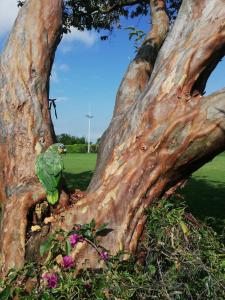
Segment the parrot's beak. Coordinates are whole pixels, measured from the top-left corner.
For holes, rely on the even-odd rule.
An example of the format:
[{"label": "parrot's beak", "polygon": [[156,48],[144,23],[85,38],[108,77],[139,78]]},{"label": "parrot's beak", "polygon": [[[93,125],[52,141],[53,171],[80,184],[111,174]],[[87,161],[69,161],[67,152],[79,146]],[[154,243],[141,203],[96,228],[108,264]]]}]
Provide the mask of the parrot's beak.
[{"label": "parrot's beak", "polygon": [[66,154],[67,153],[67,149],[65,147],[64,149],[60,149],[58,150],[60,154]]},{"label": "parrot's beak", "polygon": [[67,150],[64,145],[60,145],[58,148],[58,153],[61,154],[66,154],[67,152]]}]

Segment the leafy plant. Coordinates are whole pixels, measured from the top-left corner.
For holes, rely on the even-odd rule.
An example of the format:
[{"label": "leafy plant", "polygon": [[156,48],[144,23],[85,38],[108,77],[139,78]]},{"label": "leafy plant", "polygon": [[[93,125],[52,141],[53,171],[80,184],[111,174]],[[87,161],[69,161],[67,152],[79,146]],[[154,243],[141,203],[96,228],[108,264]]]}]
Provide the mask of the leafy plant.
[{"label": "leafy plant", "polygon": [[[124,260],[124,252],[120,252],[115,256],[109,256],[107,250],[101,247],[100,240],[112,230],[105,224],[97,227],[94,220],[87,224],[76,224],[70,232],[60,230],[53,235],[42,245],[40,250],[45,260],[43,264],[26,264],[22,270],[11,270],[5,280],[1,280],[0,285],[1,289],[0,299],[59,299],[125,299],[141,300],[148,299],[171,299],[175,300],[198,299],[225,299],[225,248],[221,238],[211,228],[199,223],[195,218],[188,213],[186,207],[178,200],[162,200],[146,212],[148,218],[144,241],[139,248],[139,255]],[[81,274],[75,276],[76,269],[73,262],[72,252],[78,243],[89,243],[98,254],[100,259],[105,261],[105,267],[97,272],[84,268]]]},{"label": "leafy plant", "polygon": [[[129,0],[120,1],[110,0],[64,0],[63,23],[63,33],[67,33],[71,32],[71,28],[75,27],[76,28],[81,31],[88,30],[96,30],[97,32],[101,32],[101,40],[107,40],[110,34],[113,30],[122,28],[122,18],[131,19],[138,17],[149,15],[149,0],[141,0],[137,1]],[[176,17],[182,2],[181,0],[166,0],[166,5],[169,18],[171,23],[173,23]],[[27,1],[23,0],[17,0],[18,6],[22,6]]]}]

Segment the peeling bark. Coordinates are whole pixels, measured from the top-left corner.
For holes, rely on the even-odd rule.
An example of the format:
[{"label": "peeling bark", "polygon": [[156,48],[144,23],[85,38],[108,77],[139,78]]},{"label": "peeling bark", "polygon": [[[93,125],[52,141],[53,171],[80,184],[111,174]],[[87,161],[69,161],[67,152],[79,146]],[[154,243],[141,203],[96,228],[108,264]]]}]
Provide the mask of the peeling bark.
[{"label": "peeling bark", "polygon": [[[148,42],[144,43],[128,70],[118,92],[116,106],[111,124],[103,139],[97,169],[86,197],[77,202],[73,207],[58,216],[57,222],[52,225],[53,231],[58,227],[68,230],[76,223],[86,223],[94,218],[97,224],[107,223],[114,230],[102,239],[102,245],[113,254],[121,250],[134,254],[146,220],[144,212],[154,201],[158,201],[168,189],[173,187],[219,153],[225,149],[225,121],[224,117],[225,105],[225,89],[204,98],[203,93],[207,79],[219,60],[225,53],[225,27],[224,23],[225,7],[223,0],[184,0],[174,26],[163,43],[167,30],[168,22],[164,7],[164,1],[156,0],[152,3],[153,27]],[[10,266],[22,266],[24,256],[24,238],[21,234],[21,242],[16,243],[14,253],[20,252],[19,259],[15,260],[11,254],[7,262],[5,256],[7,243],[4,233],[9,227],[17,208],[21,210],[21,214],[24,218],[30,192],[36,189],[36,182],[32,188],[31,184],[35,180],[33,166],[35,158],[34,153],[35,142],[42,132],[48,144],[52,142],[50,118],[46,103],[48,75],[50,70],[51,60],[59,35],[61,7],[61,1],[45,1],[44,12],[39,14],[41,8],[36,0],[30,0],[20,15],[25,17],[28,7],[36,7],[30,14],[33,23],[36,17],[42,21],[35,32],[38,36],[32,37],[32,44],[40,45],[38,58],[44,56],[40,68],[43,72],[38,81],[38,88],[34,88],[28,72],[28,63],[33,60],[29,58],[18,68],[14,67],[23,60],[18,58],[12,63],[7,59],[15,45],[7,46],[1,60],[1,83],[5,82],[5,89],[0,96],[4,109],[0,111],[0,119],[3,123],[1,135],[0,149],[2,154],[0,161],[6,179],[0,178],[4,185],[1,189],[4,210],[2,239],[3,245],[3,259],[5,270]],[[89,266],[94,267],[98,266],[98,258],[86,243],[81,243],[76,249],[76,266],[81,267],[85,259],[89,259]],[[47,34],[52,37],[48,52],[38,37],[46,30],[44,23],[50,16],[56,16],[50,25],[55,24]],[[22,107],[23,113],[19,114],[17,89],[18,85],[24,89],[21,91],[22,99],[29,99]],[[9,63],[9,74],[15,74],[16,83],[8,80],[4,64]],[[154,4],[157,18],[162,17],[162,27],[154,22]],[[13,114],[17,131],[13,125],[11,130],[8,114]],[[14,133],[26,132],[20,140]],[[11,241],[18,231],[12,228]],[[14,36],[21,26],[14,29],[10,39]],[[36,111],[40,111],[40,119],[35,119]],[[30,123],[35,129],[29,131]],[[22,116],[26,115],[24,126]],[[28,48],[25,46],[26,59]],[[18,71],[24,67],[24,73]],[[16,207],[12,214],[11,207]],[[17,106],[16,114],[15,109],[12,104]],[[25,157],[21,154],[25,149]],[[22,195],[17,198],[19,191]],[[18,220],[16,226],[21,225]],[[6,135],[3,130],[8,130]]]},{"label": "peeling bark", "polygon": [[[100,161],[104,157],[100,172],[96,173],[89,190],[89,194],[73,208],[61,215],[56,227],[60,224],[60,228],[70,229],[73,223],[85,223],[94,218],[97,224],[107,223],[114,230],[102,240],[103,246],[114,254],[121,249],[134,254],[146,220],[144,212],[153,202],[159,200],[169,188],[174,186],[216,155],[225,149],[225,137],[224,133],[225,125],[224,113],[225,105],[225,89],[207,97],[202,97],[202,90],[210,74],[218,61],[225,53],[225,28],[224,23],[225,9],[224,2],[220,0],[207,1],[203,0],[197,2],[188,0],[183,2],[178,18],[159,52],[150,80],[144,90],[122,116],[114,116],[106,135],[103,140],[103,147],[100,154]],[[90,259],[90,266],[96,266],[97,258],[87,244],[82,244],[77,251],[77,263],[79,267],[86,258]]]},{"label": "peeling bark", "polygon": [[160,48],[167,34],[169,27],[169,20],[166,12],[164,0],[150,0],[151,16],[151,24],[152,22],[151,30],[147,35],[144,41],[138,51],[136,56],[129,66],[127,71],[122,81],[117,93],[115,107],[112,120],[110,125],[106,132],[103,135],[101,139],[101,143],[98,156],[96,169],[88,190],[91,191],[100,183],[102,174],[109,159],[112,154],[112,152],[118,141],[118,137],[116,133],[121,126],[123,126],[124,119],[129,109],[136,103],[147,85],[152,72]]},{"label": "peeling bark", "polygon": [[121,114],[126,114],[127,110],[137,101],[139,96],[143,91],[147,84],[151,75],[158,52],[165,38],[169,28],[169,20],[165,8],[165,1],[159,0],[150,0],[151,14],[151,24],[152,22],[151,31],[147,35],[141,46],[138,51],[136,56],[129,66],[120,86],[117,94],[116,103],[113,116],[115,117]]},{"label": "peeling bark", "polygon": [[3,214],[1,225],[1,247],[3,271],[7,270],[11,267],[18,267],[23,265],[24,257],[27,211],[33,204],[43,198],[43,192],[34,173],[35,149],[36,142],[43,136],[47,147],[53,142],[54,134],[50,114],[48,109],[49,77],[56,48],[61,36],[62,8],[62,0],[29,0],[21,9],[18,16],[6,46],[0,59],[0,184],[0,197]]}]

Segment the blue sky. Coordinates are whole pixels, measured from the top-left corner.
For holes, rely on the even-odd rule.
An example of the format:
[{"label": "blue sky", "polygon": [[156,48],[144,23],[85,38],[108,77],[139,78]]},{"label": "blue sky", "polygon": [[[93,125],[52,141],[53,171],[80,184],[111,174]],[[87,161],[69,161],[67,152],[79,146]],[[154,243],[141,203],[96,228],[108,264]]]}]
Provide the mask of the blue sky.
[{"label": "blue sky", "polygon": [[[89,112],[93,113],[91,140],[94,141],[102,134],[109,124],[113,110],[117,89],[130,60],[133,58],[135,51],[133,42],[128,40],[128,32],[125,30],[115,31],[110,37],[108,41],[101,41],[98,34],[94,32],[78,32],[74,29],[72,33],[64,38],[57,50],[51,78],[50,95],[51,98],[57,98],[57,108],[58,120],[52,115],[56,133],[67,133],[78,136],[86,136],[88,125],[85,115]],[[1,51],[17,14],[16,0],[0,0],[0,51]],[[206,88],[207,94],[217,90],[225,86],[225,79],[224,75],[225,67],[225,61],[219,64],[209,80]],[[128,22],[123,21],[124,27],[132,25],[142,29],[147,30],[148,26],[148,19],[143,17]]]},{"label": "blue sky", "polygon": [[[134,53],[133,43],[129,42],[127,32],[121,31],[113,34],[108,41],[104,42],[100,40],[97,34],[91,32],[90,37],[94,36],[93,43],[88,44],[84,42],[76,40],[63,41],[57,52],[52,74],[51,85],[51,97],[58,98],[59,100],[57,107],[59,119],[54,121],[56,132],[67,132],[76,135],[86,135],[87,129],[87,120],[84,116],[90,111],[94,116],[92,123],[92,138],[96,139],[101,135],[106,128],[111,118],[117,89],[128,64]],[[69,47],[71,51],[67,52]]]}]

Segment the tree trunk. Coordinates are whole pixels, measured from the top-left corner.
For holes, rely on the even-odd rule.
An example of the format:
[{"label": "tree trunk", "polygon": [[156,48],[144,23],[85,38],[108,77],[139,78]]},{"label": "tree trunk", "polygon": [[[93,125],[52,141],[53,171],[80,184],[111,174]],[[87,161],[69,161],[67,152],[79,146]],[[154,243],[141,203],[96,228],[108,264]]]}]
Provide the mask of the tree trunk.
[{"label": "tree trunk", "polygon": [[25,237],[28,211],[31,206],[45,197],[44,193],[34,173],[35,151],[35,145],[40,138],[44,139],[46,147],[53,142],[54,134],[50,114],[48,108],[49,84],[49,77],[56,48],[61,36],[62,8],[62,0],[48,0],[42,1],[30,0],[21,8],[7,44],[0,59],[0,153],[0,197],[2,208],[1,235],[1,248],[3,272],[12,267],[20,267],[24,261]]},{"label": "tree trunk", "polygon": [[[114,230],[102,239],[102,245],[113,254],[123,249],[129,253],[135,252],[146,221],[145,209],[149,207],[153,201],[158,201],[168,189],[174,186],[216,155],[225,149],[225,121],[224,117],[225,109],[225,89],[203,98],[204,89],[208,78],[215,67],[225,53],[225,27],[224,22],[225,10],[224,1],[218,0],[206,1],[184,0],[176,21],[158,54],[150,79],[136,95],[131,91],[132,101],[127,101],[129,97],[129,90],[138,90],[141,78],[139,74],[131,83],[129,76],[136,74],[133,70],[133,66],[137,61],[132,62],[124,78],[118,94],[113,118],[109,127],[104,135],[100,150],[96,171],[88,190],[89,194],[70,210],[61,215],[54,228],[58,226],[67,230],[75,223],[87,223],[93,218],[98,225],[105,223]],[[88,258],[90,266],[95,267],[98,261],[94,251],[87,244],[82,243],[76,251],[76,260],[78,267]],[[125,97],[120,95],[128,93]]]},{"label": "tree trunk", "polygon": [[[225,8],[223,0],[184,0],[175,24],[160,49],[168,28],[168,23],[164,7],[164,0],[151,1],[151,9],[153,18],[152,37],[144,42],[135,59],[131,64],[120,87],[112,121],[104,136],[101,146],[97,167],[86,197],[58,217],[57,222],[53,224],[52,230],[58,227],[70,230],[74,223],[86,223],[94,218],[97,224],[107,223],[114,230],[102,239],[102,245],[113,254],[121,250],[134,254],[146,220],[145,211],[153,201],[158,201],[168,189],[174,186],[219,153],[225,149],[225,122],[224,118],[225,106],[225,89],[203,98],[206,82],[210,74],[225,53]],[[26,199],[19,195],[24,192],[26,197],[33,191],[31,183],[34,178],[33,166],[35,157],[34,152],[35,143],[40,136],[44,136],[48,144],[51,142],[51,126],[47,106],[47,85],[52,55],[59,35],[61,6],[61,1],[48,1],[44,8],[45,14],[39,14],[37,8],[31,12],[29,17],[35,24],[35,18],[55,16],[50,23],[53,27],[46,35],[51,35],[52,46],[48,53],[44,44],[32,37],[32,45],[40,45],[39,54],[45,55],[42,61],[49,62],[49,68],[45,70],[41,68],[43,75],[38,82],[42,82],[38,89],[33,89],[32,78],[29,77],[29,88],[23,83],[25,75],[14,66],[22,61],[18,59],[8,62],[7,72],[10,82],[2,76],[5,89],[1,96],[5,113],[1,112],[1,127],[13,133],[13,137],[7,133],[7,137],[1,143],[1,153],[8,154],[1,161],[6,178],[1,192],[4,206],[2,244],[3,260],[5,269],[12,265],[19,266],[23,263],[24,251],[24,229],[13,229],[11,235],[8,233],[12,218],[6,217],[6,211],[13,216],[20,205],[12,207],[15,203],[27,203]],[[76,260],[78,268],[87,258],[91,267],[97,267],[98,260],[92,249],[85,243],[80,244],[76,249]],[[27,100],[21,109],[28,107],[29,114],[23,113],[23,125],[19,116],[18,105],[12,129],[8,123],[7,114],[15,114],[15,110],[8,101],[8,97],[18,103],[21,96]],[[20,256],[17,261],[12,256],[5,262],[6,247],[12,239],[14,251],[20,251]],[[30,0],[20,15],[28,16],[27,9],[38,5],[35,0]],[[1,66],[14,47],[9,43],[2,57]],[[43,19],[35,32],[38,38],[45,28]],[[32,132],[28,131],[30,117],[33,121],[33,127],[40,126]],[[18,231],[21,235],[21,243],[12,238]],[[25,57],[22,66],[27,66],[33,60]],[[159,27],[154,22],[154,12],[161,21]],[[15,137],[15,133],[22,132],[26,131],[21,140]],[[21,25],[21,20],[11,35],[10,41],[19,28]],[[16,88],[19,84],[24,88],[19,94]],[[36,110],[40,111],[40,119],[35,119]],[[16,81],[12,87],[12,70]],[[15,227],[27,221],[18,221]],[[23,160],[22,149],[26,154]],[[2,66],[2,74],[6,75]],[[44,130],[43,135],[38,129]],[[31,136],[28,142],[28,132]],[[155,32],[157,37],[153,39]]]},{"label": "tree trunk", "polygon": [[97,167],[88,190],[90,191],[100,184],[101,180],[101,176],[105,169],[108,160],[111,156],[118,141],[119,135],[115,134],[120,126],[123,126],[124,119],[128,110],[137,102],[139,97],[143,92],[149,80],[151,74],[160,48],[165,38],[169,28],[169,21],[165,7],[165,1],[157,0],[150,0],[151,14],[151,21],[152,25],[151,30],[147,35],[142,45],[139,49],[136,56],[129,66],[127,71],[122,81],[117,94],[115,107],[113,115],[113,118],[109,127],[106,131],[101,139],[101,143],[97,163]]}]

